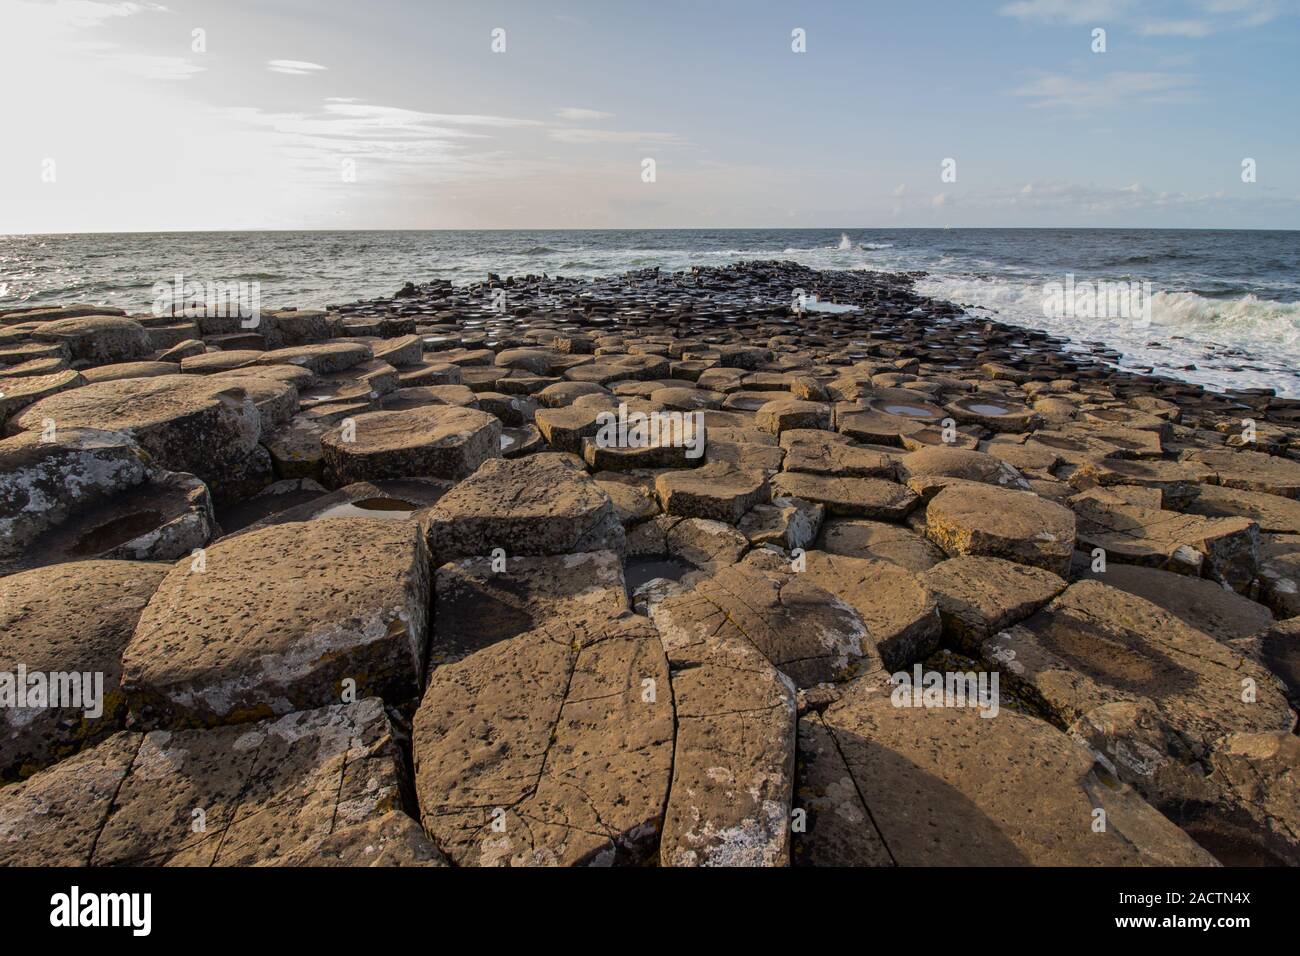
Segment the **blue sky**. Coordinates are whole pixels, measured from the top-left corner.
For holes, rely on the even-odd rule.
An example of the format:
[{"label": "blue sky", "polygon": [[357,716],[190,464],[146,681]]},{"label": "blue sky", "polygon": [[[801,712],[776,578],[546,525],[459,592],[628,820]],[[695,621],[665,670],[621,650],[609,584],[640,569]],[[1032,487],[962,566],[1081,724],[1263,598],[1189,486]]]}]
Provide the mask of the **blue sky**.
[{"label": "blue sky", "polygon": [[[0,75],[7,143],[0,153],[0,232],[279,228],[832,227],[981,226],[1300,227],[1300,20],[1292,0],[1037,0],[941,2],[619,2],[421,3],[392,0],[172,0],[166,4],[110,0],[0,0]],[[1242,182],[1244,159],[1255,160],[1256,182]],[[806,53],[791,49],[795,29],[805,31]],[[941,179],[945,159],[955,160],[955,182]],[[1105,30],[1105,52],[1093,52],[1095,29]],[[655,161],[655,181],[642,181],[645,159]],[[495,29],[504,30],[505,51],[491,49]]]}]

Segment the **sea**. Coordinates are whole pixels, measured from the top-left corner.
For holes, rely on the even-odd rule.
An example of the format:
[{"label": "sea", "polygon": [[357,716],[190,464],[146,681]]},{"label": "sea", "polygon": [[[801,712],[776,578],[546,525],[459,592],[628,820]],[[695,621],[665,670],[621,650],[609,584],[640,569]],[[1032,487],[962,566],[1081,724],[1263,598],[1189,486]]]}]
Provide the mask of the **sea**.
[{"label": "sea", "polygon": [[[1300,397],[1300,231],[1080,229],[838,229],[201,232],[0,236],[0,307],[74,301],[114,305],[136,312],[151,309],[154,285],[182,274],[189,281],[259,282],[262,308],[319,307],[392,294],[406,281],[450,280],[458,284],[482,281],[490,273],[593,277],[652,267],[670,271],[756,259],[788,259],[814,268],[922,272],[916,290],[1007,323],[1049,331],[1079,345],[1100,343],[1117,353],[1116,365],[1197,382],[1213,389],[1271,388],[1284,397]],[[1060,289],[1105,289],[1123,285],[1143,307],[1142,320],[1099,308],[1061,307]],[[1084,307],[1090,300],[1069,297],[1068,301]]]}]

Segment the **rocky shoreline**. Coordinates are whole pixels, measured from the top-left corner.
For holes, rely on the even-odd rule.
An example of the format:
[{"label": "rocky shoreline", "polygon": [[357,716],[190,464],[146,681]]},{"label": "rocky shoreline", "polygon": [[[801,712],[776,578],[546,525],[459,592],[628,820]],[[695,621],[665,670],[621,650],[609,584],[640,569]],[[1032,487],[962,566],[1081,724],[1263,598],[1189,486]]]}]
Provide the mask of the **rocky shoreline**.
[{"label": "rocky shoreline", "polygon": [[[1116,369],[1116,354],[973,316],[913,292],[914,275],[820,271],[768,260],[669,274],[651,270],[591,281],[534,276],[406,286],[390,299],[262,314],[255,328],[233,316],[128,315],[87,304],[0,312],[0,829],[0,865],[1300,865],[1300,404],[1257,390],[1228,393]],[[701,424],[698,456],[680,442],[605,440],[611,414]],[[70,675],[99,675],[99,712],[67,697]]]}]

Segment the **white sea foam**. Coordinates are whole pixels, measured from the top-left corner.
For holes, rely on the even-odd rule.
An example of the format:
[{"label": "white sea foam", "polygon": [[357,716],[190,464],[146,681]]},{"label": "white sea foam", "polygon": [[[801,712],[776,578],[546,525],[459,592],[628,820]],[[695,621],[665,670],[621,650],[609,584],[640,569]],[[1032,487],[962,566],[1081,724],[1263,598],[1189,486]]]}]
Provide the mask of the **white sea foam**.
[{"label": "white sea foam", "polygon": [[1150,326],[1126,319],[1101,319],[1045,314],[1043,285],[1038,282],[986,277],[930,275],[917,284],[918,293],[994,312],[999,320],[1019,326],[1041,329],[1080,342],[1100,342],[1122,354],[1121,366],[1127,368],[1154,367],[1157,372],[1216,388],[1270,387],[1287,397],[1300,396],[1300,302],[1266,301],[1251,295],[1230,299],[1209,298],[1192,292],[1157,291],[1152,297]]}]

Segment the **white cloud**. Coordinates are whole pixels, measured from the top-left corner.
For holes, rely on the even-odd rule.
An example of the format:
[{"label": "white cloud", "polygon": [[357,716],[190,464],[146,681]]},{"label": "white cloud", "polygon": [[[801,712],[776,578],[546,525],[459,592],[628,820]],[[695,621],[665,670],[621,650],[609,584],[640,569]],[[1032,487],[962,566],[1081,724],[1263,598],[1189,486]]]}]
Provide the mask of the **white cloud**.
[{"label": "white cloud", "polygon": [[1190,100],[1194,78],[1185,74],[1121,71],[1098,75],[1045,74],[1012,91],[1012,95],[1033,99],[1032,106],[1078,110],[1102,109],[1137,103],[1151,104]]},{"label": "white cloud", "polygon": [[570,107],[566,107],[555,111],[555,115],[563,120],[573,122],[596,121],[612,118],[614,114],[590,109]]},{"label": "white cloud", "polygon": [[1143,35],[1152,36],[1171,36],[1193,38],[1199,38],[1208,36],[1215,31],[1209,22],[1202,20],[1186,19],[1188,20],[1159,20],[1149,21],[1142,26],[1140,31]]},{"label": "white cloud", "polygon": [[290,75],[310,75],[316,72],[327,70],[325,66],[311,62],[285,59],[267,60],[268,71]]},{"label": "white cloud", "polygon": [[560,127],[551,129],[548,134],[553,141],[572,144],[617,143],[675,145],[687,145],[679,134],[664,132],[621,131],[597,130],[593,129]]},{"label": "white cloud", "polygon": [[1129,8],[1129,0],[1019,0],[1002,6],[998,11],[1001,15],[1029,21],[1073,24],[1090,23],[1117,18]]}]

